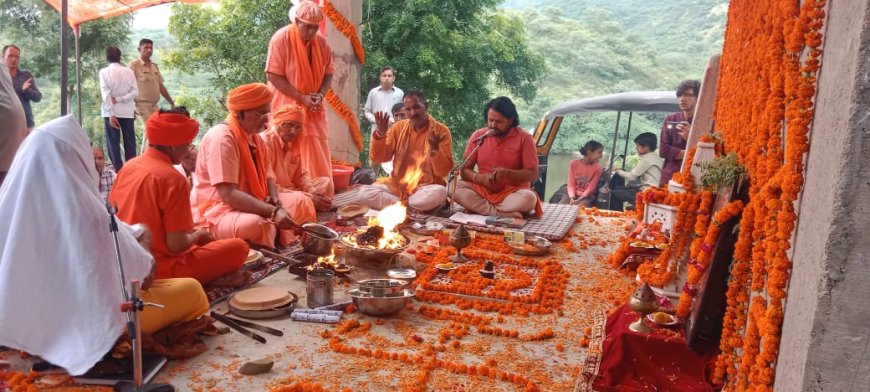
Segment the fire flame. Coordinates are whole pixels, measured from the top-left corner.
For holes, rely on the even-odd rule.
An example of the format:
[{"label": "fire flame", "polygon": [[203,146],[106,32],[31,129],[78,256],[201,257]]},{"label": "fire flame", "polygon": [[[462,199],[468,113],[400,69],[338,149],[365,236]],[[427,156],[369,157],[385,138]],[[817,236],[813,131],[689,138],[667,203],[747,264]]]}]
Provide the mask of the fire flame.
[{"label": "fire flame", "polygon": [[404,245],[402,237],[396,229],[397,226],[405,221],[407,214],[407,208],[399,202],[385,208],[378,212],[377,216],[369,220],[369,226],[381,226],[384,230],[384,234],[379,240],[378,249],[393,248],[397,248]]},{"label": "fire flame", "polygon": [[413,161],[408,167],[409,167],[400,181],[400,184],[404,184],[407,195],[409,195],[415,191],[423,175],[423,172],[421,168],[422,159],[420,157],[414,156]]},{"label": "fire flame", "polygon": [[329,268],[334,269],[338,264],[335,258],[335,254],[333,250],[330,255],[318,257],[316,262],[308,266],[307,269],[310,270],[325,268]]}]

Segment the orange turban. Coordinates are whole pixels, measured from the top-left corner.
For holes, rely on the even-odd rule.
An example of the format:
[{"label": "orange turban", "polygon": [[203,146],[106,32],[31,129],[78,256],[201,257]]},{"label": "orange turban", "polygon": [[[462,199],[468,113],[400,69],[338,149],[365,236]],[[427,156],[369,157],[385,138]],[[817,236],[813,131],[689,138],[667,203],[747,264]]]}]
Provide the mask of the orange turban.
[{"label": "orange turban", "polygon": [[255,109],[271,102],[273,94],[272,90],[265,84],[261,83],[252,83],[236,87],[228,93],[227,106],[230,111],[239,112],[239,111]]},{"label": "orange turban", "polygon": [[150,144],[162,146],[177,146],[192,142],[199,131],[199,123],[195,120],[183,114],[169,113],[161,113],[157,111],[146,122],[145,127],[147,138]]},{"label": "orange turban", "polygon": [[323,14],[319,5],[309,0],[303,0],[296,6],[296,13],[295,17],[304,23],[313,25],[321,22],[323,18]]},{"label": "orange turban", "polygon": [[288,104],[283,106],[272,112],[273,120],[273,124],[276,126],[286,122],[295,122],[301,125],[305,119],[305,109],[297,104]]}]

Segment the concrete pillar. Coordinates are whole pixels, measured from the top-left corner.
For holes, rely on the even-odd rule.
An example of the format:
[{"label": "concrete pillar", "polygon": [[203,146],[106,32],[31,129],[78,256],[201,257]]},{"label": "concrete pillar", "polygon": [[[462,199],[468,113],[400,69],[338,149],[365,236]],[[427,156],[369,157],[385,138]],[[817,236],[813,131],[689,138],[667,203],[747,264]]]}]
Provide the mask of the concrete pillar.
[{"label": "concrete pillar", "polygon": [[828,1],[828,17],[824,33],[824,49],[816,99],[815,115],[807,161],[807,170],[793,246],[793,266],[785,312],[783,332],[777,364],[775,391],[865,391],[870,383],[870,250],[870,101],[870,8],[868,0]]},{"label": "concrete pillar", "polygon": [[[360,100],[359,90],[361,65],[357,59],[353,50],[351,42],[331,23],[326,22],[326,33],[327,41],[333,52],[335,71],[333,75],[332,88],[341,99],[359,118]],[[359,152],[351,136],[348,124],[330,108],[327,113],[330,141],[329,139],[333,159],[347,162],[352,164],[359,162]],[[359,35],[359,25],[362,19],[362,0],[332,0],[331,2],[340,13],[357,27],[357,32]]]}]

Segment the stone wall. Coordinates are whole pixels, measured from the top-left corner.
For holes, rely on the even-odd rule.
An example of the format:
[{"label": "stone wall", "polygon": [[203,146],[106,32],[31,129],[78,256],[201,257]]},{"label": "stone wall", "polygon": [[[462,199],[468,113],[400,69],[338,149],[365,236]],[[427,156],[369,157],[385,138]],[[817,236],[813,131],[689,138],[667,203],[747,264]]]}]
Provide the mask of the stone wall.
[{"label": "stone wall", "polygon": [[782,338],[777,366],[775,391],[865,391],[870,383],[870,243],[870,114],[870,8],[867,0],[829,1],[822,62],[816,99],[816,109],[808,156],[805,186],[801,198],[793,250],[794,263],[789,287]]}]

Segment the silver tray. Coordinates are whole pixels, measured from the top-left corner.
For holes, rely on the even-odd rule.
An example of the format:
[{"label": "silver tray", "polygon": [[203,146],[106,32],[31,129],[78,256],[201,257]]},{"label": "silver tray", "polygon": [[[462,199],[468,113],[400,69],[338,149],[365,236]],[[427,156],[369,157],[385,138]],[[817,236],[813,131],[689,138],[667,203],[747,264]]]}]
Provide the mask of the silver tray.
[{"label": "silver tray", "polygon": [[227,304],[231,313],[237,316],[250,319],[264,319],[275,318],[285,316],[289,316],[296,307],[298,300],[298,296],[292,292],[288,292],[293,298],[290,303],[277,308],[266,310],[244,310],[236,308],[230,304],[230,300],[232,300],[236,293],[230,295],[227,300]]}]

